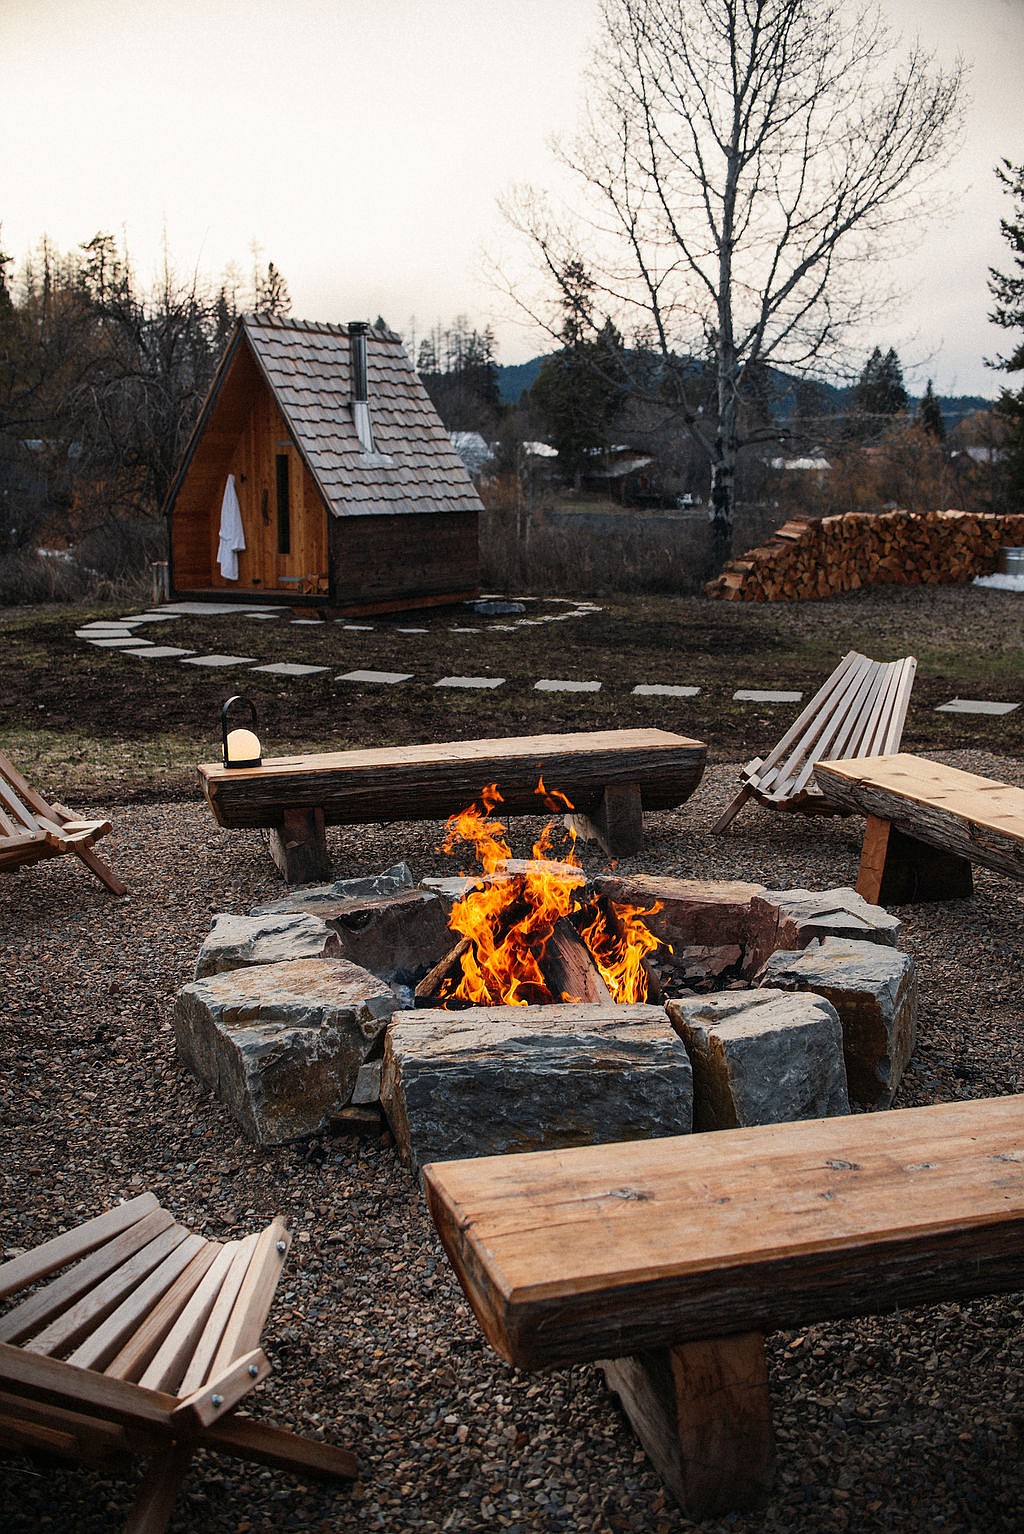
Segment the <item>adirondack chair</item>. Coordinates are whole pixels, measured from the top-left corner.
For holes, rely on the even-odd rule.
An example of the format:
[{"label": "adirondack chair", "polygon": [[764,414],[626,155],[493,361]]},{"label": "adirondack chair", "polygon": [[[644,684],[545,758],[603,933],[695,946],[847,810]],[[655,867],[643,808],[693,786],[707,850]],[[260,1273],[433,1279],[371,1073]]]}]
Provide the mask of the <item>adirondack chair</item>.
[{"label": "adirondack chair", "polygon": [[882,663],[850,650],[767,757],[752,759],[743,769],[741,789],[712,829],[722,833],[752,796],[769,808],[810,813],[847,813],[824,796],[813,780],[813,768],[818,761],[884,756],[898,751],[917,665],[915,657]]},{"label": "adirondack chair", "polygon": [[40,1450],[110,1469],[124,1469],[138,1453],[150,1459],[125,1534],[162,1534],[194,1450],[199,1446],[301,1473],[355,1479],[355,1458],[348,1452],[231,1413],[271,1369],[258,1341],[290,1242],[280,1217],[262,1232],[222,1244],[190,1233],[147,1192],[0,1265],[0,1298],[21,1297],[0,1318],[0,1451]]},{"label": "adirondack chair", "polygon": [[126,886],[93,850],[93,842],[112,830],[111,821],[81,819],[63,805],[46,801],[25,779],[6,756],[0,753],[0,871],[18,868],[23,865],[70,853],[76,855],[107,888],[117,895],[126,894]]}]

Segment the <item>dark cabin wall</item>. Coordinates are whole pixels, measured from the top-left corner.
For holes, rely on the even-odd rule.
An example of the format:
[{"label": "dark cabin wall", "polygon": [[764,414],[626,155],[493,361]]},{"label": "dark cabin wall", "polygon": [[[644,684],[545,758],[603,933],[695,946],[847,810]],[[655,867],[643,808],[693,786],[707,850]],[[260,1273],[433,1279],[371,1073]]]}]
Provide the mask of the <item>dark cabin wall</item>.
[{"label": "dark cabin wall", "polygon": [[331,518],[329,527],[333,604],[344,611],[352,613],[461,600],[479,592],[478,517],[477,511]]}]

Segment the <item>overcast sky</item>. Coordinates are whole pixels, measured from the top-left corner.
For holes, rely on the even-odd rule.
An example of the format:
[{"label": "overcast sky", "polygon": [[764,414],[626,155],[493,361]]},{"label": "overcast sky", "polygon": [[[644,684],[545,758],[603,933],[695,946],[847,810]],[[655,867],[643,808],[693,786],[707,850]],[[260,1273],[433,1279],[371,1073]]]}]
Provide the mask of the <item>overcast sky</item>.
[{"label": "overcast sky", "polygon": [[[103,229],[124,237],[143,283],[154,277],[164,238],[177,267],[218,277],[231,259],[250,276],[254,245],[285,274],[297,318],[338,321],[381,314],[404,334],[465,314],[475,326],[495,325],[501,362],[522,361],[545,347],[540,337],[512,321],[485,277],[484,254],[507,242],[496,201],[513,182],[552,184],[549,134],[572,129],[580,99],[579,73],[597,16],[597,0],[0,0],[0,28],[5,138],[0,174],[0,243],[20,263],[43,234],[67,251]],[[895,344],[915,388],[932,375],[939,393],[996,393],[1001,378],[981,363],[1008,341],[988,322],[987,267],[1010,265],[997,221],[1011,209],[992,172],[997,158],[1024,162],[1024,0],[884,0],[883,8],[899,30],[950,62],[959,51],[972,66],[968,126],[962,150],[947,179],[955,197],[948,217],[921,237],[905,265],[906,302],[864,346]]]}]

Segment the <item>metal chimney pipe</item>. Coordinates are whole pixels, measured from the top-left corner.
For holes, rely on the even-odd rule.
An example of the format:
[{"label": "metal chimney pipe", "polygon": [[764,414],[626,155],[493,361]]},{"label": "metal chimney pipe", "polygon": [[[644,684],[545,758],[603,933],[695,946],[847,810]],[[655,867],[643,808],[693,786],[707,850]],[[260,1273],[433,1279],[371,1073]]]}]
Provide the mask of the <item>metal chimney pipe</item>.
[{"label": "metal chimney pipe", "polygon": [[368,397],[367,388],[367,370],[366,333],[369,327],[366,321],[355,321],[348,324],[352,375],[352,399],[356,402],[366,402]]}]

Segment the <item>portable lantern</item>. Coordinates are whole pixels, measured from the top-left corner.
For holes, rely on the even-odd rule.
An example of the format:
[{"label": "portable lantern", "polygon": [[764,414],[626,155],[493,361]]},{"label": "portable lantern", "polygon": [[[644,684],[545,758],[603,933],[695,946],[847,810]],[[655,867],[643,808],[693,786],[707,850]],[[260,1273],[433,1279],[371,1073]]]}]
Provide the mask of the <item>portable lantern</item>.
[{"label": "portable lantern", "polygon": [[[234,769],[251,768],[262,764],[261,744],[256,731],[258,722],[255,706],[251,700],[241,695],[234,695],[223,704],[221,714],[224,767]],[[249,727],[229,727],[229,712],[240,710],[247,711]]]}]

